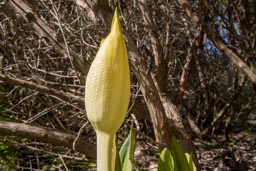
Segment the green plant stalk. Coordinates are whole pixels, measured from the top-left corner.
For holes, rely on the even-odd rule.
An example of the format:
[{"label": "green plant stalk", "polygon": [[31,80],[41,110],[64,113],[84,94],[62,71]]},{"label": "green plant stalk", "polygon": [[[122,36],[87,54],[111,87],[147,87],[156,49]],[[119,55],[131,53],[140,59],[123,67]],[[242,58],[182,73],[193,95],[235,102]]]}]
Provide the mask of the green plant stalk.
[{"label": "green plant stalk", "polygon": [[111,135],[104,132],[98,131],[96,132],[97,136],[97,170],[100,171],[112,171],[111,165],[111,161],[112,147],[113,143],[114,135]]}]

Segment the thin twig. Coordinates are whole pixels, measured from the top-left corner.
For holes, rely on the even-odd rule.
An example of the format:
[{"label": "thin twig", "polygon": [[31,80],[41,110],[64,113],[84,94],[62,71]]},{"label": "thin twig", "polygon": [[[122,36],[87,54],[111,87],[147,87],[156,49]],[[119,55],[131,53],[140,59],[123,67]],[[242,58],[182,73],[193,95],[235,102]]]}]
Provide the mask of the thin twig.
[{"label": "thin twig", "polygon": [[82,125],[82,126],[79,130],[75,139],[74,139],[72,147],[75,152],[76,150],[76,143],[82,133],[84,128],[85,128],[86,124],[87,126],[89,122],[87,121],[86,123]]}]

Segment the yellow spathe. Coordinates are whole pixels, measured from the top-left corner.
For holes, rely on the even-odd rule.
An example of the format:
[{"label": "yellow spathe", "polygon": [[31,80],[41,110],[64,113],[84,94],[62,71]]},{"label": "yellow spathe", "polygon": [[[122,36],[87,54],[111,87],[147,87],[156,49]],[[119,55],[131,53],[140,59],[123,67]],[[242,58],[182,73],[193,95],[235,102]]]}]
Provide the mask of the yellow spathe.
[{"label": "yellow spathe", "polygon": [[130,93],[130,83],[129,66],[126,45],[121,31],[121,27],[119,19],[117,10],[115,10],[110,33],[104,41],[102,41],[100,48],[91,66],[87,77],[85,89],[85,103],[87,115],[89,120],[93,126],[96,132],[103,132],[111,135],[115,134],[123,122],[128,108]]},{"label": "yellow spathe", "polygon": [[115,168],[111,168],[111,153],[114,136],[124,120],[128,108],[130,93],[130,80],[128,59],[126,47],[122,32],[117,10],[115,10],[110,33],[105,40],[101,42],[100,48],[90,68],[87,78],[85,88],[85,103],[87,115],[97,134],[97,171],[111,171]]}]

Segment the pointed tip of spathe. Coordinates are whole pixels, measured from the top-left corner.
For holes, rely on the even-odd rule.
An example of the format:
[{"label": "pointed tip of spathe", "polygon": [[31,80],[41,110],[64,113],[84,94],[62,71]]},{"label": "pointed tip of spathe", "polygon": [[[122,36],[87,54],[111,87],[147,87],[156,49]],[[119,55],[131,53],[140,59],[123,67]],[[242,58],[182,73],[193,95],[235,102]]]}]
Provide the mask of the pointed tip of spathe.
[{"label": "pointed tip of spathe", "polygon": [[119,17],[119,14],[117,6],[116,8],[115,6],[114,17]]},{"label": "pointed tip of spathe", "polygon": [[119,13],[117,8],[116,6],[115,10],[112,22],[111,29],[111,30],[115,30],[121,32],[121,26],[119,18]]}]

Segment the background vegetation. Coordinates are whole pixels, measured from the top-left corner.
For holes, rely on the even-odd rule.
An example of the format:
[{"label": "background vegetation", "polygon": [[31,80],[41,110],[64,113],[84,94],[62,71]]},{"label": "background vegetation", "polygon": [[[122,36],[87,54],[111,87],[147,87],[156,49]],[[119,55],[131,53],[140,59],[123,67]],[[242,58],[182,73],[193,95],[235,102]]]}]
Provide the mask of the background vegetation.
[{"label": "background vegetation", "polygon": [[130,1],[116,0],[0,0],[0,170],[93,170],[95,163],[95,134],[85,115],[84,106],[84,86],[88,69],[99,47],[100,41],[107,35],[114,8],[118,7],[128,47],[131,71],[131,87],[132,93],[127,118],[118,134],[120,144],[127,135],[131,124],[136,127],[138,142],[136,152],[137,163],[145,170],[154,170],[157,156],[164,147],[170,147],[170,137],[175,134],[185,150],[196,155],[202,170],[212,170],[216,168],[224,170],[255,170],[255,159],[256,86],[256,11],[256,0],[178,0],[174,1],[166,0],[134,0]]}]

